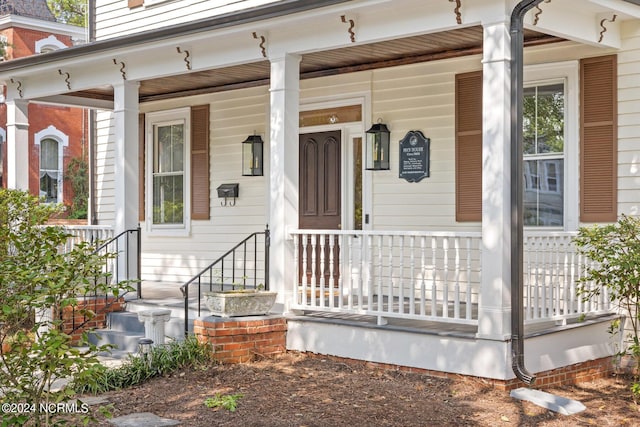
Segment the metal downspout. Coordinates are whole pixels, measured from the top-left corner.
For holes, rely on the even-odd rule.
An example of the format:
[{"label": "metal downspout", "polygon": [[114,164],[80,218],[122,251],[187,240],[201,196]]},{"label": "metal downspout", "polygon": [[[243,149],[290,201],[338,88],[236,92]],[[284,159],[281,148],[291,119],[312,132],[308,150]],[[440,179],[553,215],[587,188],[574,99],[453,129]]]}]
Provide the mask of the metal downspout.
[{"label": "metal downspout", "polygon": [[511,80],[511,201],[511,295],[512,369],[517,378],[529,386],[535,382],[535,375],[528,372],[524,365],[524,321],[523,278],[523,130],[523,47],[524,43],[523,26],[524,14],[544,0],[522,0],[514,8],[511,15],[510,27],[511,49],[510,74]]}]

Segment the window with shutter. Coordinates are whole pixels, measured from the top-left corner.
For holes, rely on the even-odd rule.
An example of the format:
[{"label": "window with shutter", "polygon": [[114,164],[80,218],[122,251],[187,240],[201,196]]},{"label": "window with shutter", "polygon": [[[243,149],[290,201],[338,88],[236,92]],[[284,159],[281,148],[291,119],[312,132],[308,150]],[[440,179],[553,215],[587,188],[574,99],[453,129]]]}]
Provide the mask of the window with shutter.
[{"label": "window with shutter", "polygon": [[455,119],[456,145],[455,149],[456,159],[456,221],[460,222],[467,221],[481,221],[482,205],[482,72],[475,72],[456,75],[455,90]]},{"label": "window with shutter", "polygon": [[581,86],[581,153],[580,220],[584,222],[612,222],[617,220],[617,55],[610,55],[601,57],[582,59],[580,68]]},{"label": "window with shutter", "polygon": [[[209,134],[209,105],[202,105],[188,108],[149,113],[140,116],[140,171],[146,174],[146,179],[140,181],[140,209],[142,218],[147,218],[149,231],[168,230],[188,230],[190,220],[210,219]],[[145,133],[148,138],[145,142]]]},{"label": "window with shutter", "polygon": [[[576,229],[578,224],[578,169],[577,165],[578,147],[578,65],[576,61],[525,66],[525,81],[523,118],[525,225],[531,226],[562,227],[567,230]],[[482,183],[482,72],[476,72],[457,75],[455,100],[456,112],[456,221],[481,221]]]}]

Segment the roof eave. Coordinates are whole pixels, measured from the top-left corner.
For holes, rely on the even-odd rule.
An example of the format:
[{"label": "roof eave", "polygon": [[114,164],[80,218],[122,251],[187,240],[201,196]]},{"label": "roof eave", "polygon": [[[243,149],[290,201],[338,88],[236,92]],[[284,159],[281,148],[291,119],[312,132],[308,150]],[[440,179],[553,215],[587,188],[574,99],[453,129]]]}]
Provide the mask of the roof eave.
[{"label": "roof eave", "polygon": [[182,36],[186,36],[212,30],[221,29],[307,11],[324,7],[354,1],[352,0],[284,0],[279,2],[248,9],[189,22],[170,27],[166,27],[94,42],[51,52],[35,56],[31,56],[0,63],[0,73],[16,71],[33,66],[90,55],[130,46],[134,46]]}]

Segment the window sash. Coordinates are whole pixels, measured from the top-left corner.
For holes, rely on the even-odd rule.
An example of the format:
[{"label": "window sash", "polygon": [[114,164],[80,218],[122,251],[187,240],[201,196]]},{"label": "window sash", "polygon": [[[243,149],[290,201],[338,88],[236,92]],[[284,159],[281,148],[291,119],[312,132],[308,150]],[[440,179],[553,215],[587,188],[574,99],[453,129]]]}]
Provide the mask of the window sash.
[{"label": "window sash", "polygon": [[566,128],[568,119],[567,112],[566,81],[556,79],[528,85],[525,89],[524,124],[524,155],[524,225],[537,227],[541,226],[560,227],[565,226],[565,197],[566,191],[565,166]]}]

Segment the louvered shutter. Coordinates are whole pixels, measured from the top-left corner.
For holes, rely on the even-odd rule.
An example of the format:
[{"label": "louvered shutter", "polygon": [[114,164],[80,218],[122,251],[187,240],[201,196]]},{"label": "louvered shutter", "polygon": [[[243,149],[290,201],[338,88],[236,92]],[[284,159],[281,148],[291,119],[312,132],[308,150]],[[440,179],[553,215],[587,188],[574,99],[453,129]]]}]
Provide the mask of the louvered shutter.
[{"label": "louvered shutter", "polygon": [[610,56],[582,59],[580,72],[581,82],[581,124],[580,195],[580,221],[585,222],[614,222],[617,218],[617,56]]},{"label": "louvered shutter", "polygon": [[455,123],[456,145],[455,149],[456,155],[455,165],[456,169],[456,221],[481,221],[482,207],[482,71],[456,75],[455,90]]},{"label": "louvered shutter", "polygon": [[191,107],[191,214],[191,218],[195,220],[210,219],[210,198],[209,155],[209,105],[202,105]]}]

